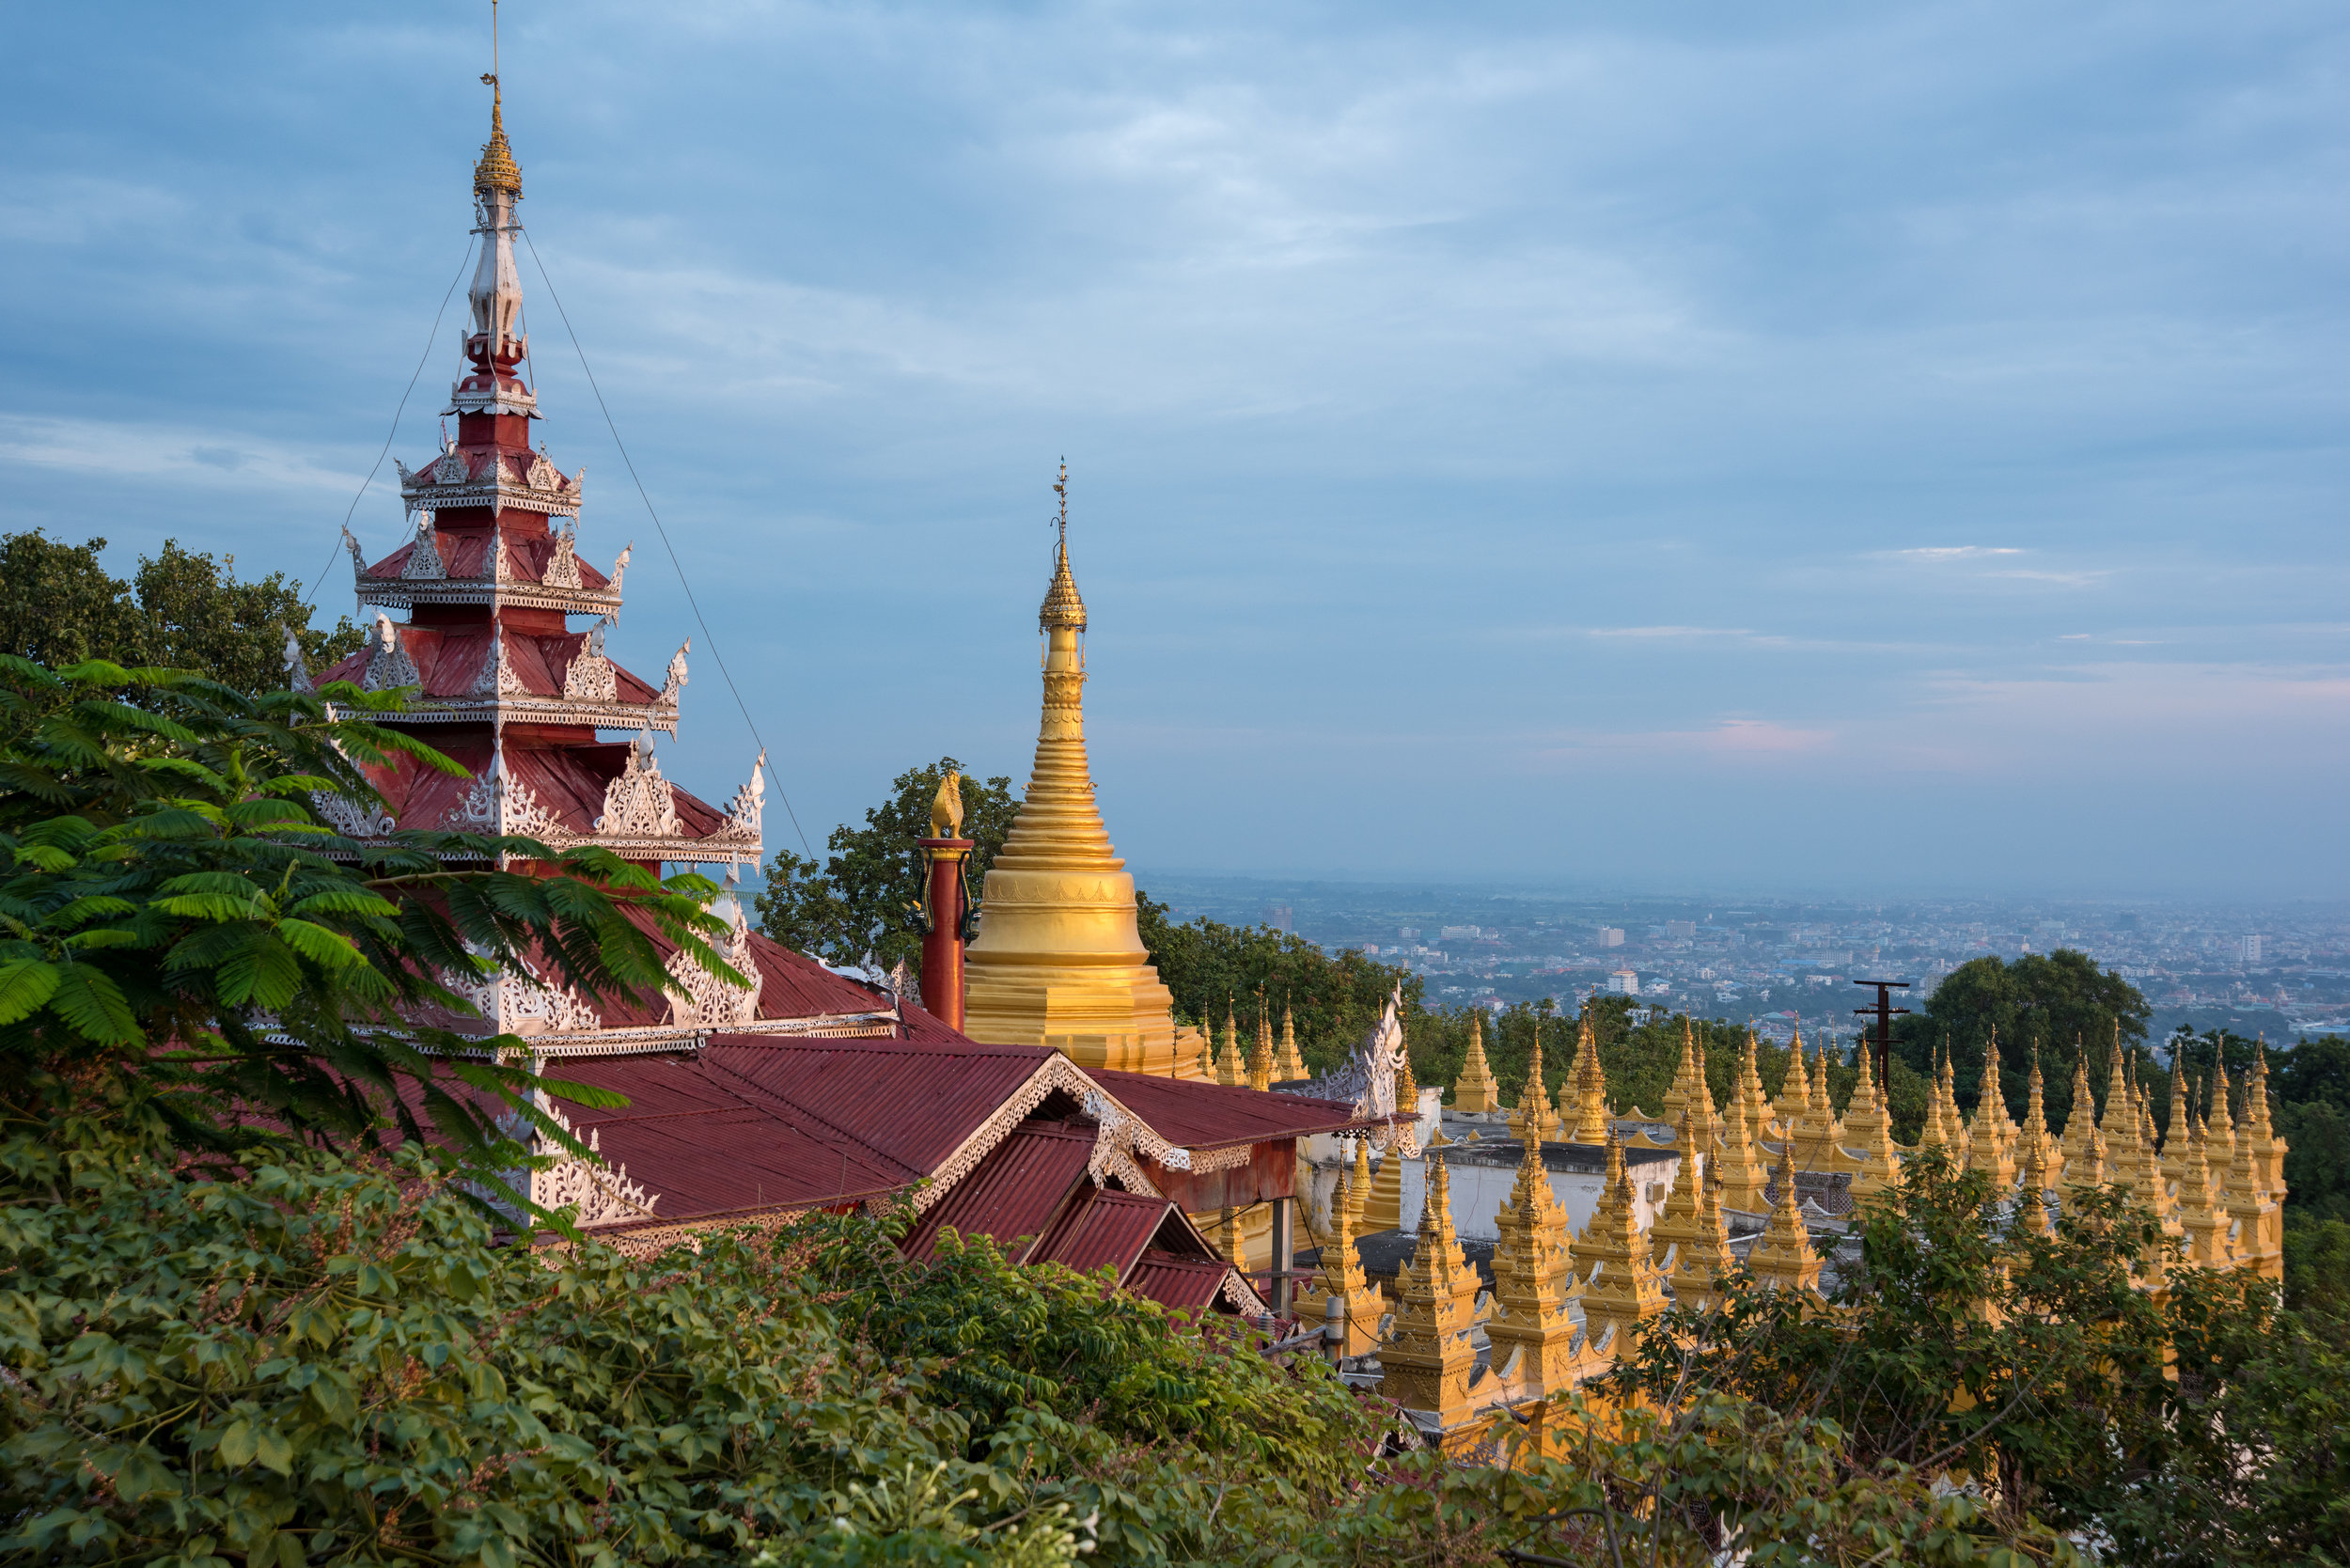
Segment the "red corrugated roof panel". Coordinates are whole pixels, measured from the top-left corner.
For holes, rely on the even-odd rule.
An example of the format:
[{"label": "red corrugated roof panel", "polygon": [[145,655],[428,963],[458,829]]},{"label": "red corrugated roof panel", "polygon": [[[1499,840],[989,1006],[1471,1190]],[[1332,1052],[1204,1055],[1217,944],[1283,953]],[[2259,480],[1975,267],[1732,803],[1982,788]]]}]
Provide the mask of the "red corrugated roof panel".
[{"label": "red corrugated roof panel", "polygon": [[631,1102],[618,1110],[564,1105],[583,1139],[595,1133],[604,1158],[662,1197],[654,1215],[664,1222],[765,1206],[806,1206],[898,1188],[929,1175],[1000,1108],[1049,1054],[1042,1049],[974,1046],[961,1051],[883,1041],[807,1040],[771,1041],[737,1036],[692,1053],[567,1058],[550,1064],[549,1075],[614,1090]]},{"label": "red corrugated roof panel", "polygon": [[1088,1069],[1086,1073],[1167,1141],[1184,1148],[1212,1148],[1325,1133],[1363,1124],[1352,1106],[1344,1103],[1120,1071]]},{"label": "red corrugated roof panel", "polygon": [[782,1039],[721,1035],[697,1055],[713,1078],[747,1099],[786,1107],[813,1124],[854,1138],[903,1167],[909,1180],[933,1172],[1053,1055],[1042,1047],[987,1046],[958,1039],[944,1043],[815,1037]]},{"label": "red corrugated roof panel", "polygon": [[1087,1182],[1087,1166],[1096,1139],[1095,1128],[1030,1121],[1020,1125],[922,1217],[901,1246],[907,1256],[924,1260],[934,1255],[939,1232],[949,1228],[964,1235],[990,1235],[1013,1262],[1024,1262],[1037,1253],[1033,1244],[1045,1233],[1079,1184]]},{"label": "red corrugated roof panel", "polygon": [[1091,1273],[1107,1265],[1122,1279],[1173,1210],[1167,1200],[1104,1189],[1093,1191],[1089,1200],[1065,1215],[1035,1253],[1037,1261],[1062,1263],[1082,1273]]},{"label": "red corrugated roof panel", "polygon": [[1226,1277],[1232,1271],[1230,1263],[1183,1259],[1154,1251],[1146,1251],[1127,1275],[1122,1284],[1126,1292],[1179,1310],[1198,1311],[1220,1304]]}]

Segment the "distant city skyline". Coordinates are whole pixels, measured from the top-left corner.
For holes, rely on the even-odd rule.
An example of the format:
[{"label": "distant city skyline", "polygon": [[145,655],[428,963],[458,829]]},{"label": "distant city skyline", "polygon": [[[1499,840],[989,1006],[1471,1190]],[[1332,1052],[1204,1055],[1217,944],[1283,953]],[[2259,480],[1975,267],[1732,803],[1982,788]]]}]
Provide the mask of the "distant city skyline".
[{"label": "distant city skyline", "polygon": [[[879,801],[897,772],[945,754],[1022,782],[1036,732],[1035,643],[1055,463],[1071,462],[1073,561],[1092,617],[1088,726],[1107,827],[1145,886],[1195,871],[1787,892],[2294,899],[2350,886],[2350,654],[2344,205],[2350,14],[2322,4],[1744,8],[902,8],[666,9],[507,0],[501,67],[527,224],[791,803],[770,812],[769,849],[797,848]],[[0,174],[0,461],[13,528],[106,539],[118,573],[166,539],[321,583],[324,620],[351,608],[335,534],[426,351],[390,454],[415,464],[436,446],[462,301],[426,338],[466,244],[468,168],[487,128],[487,6],[49,8],[13,15],[0,114],[17,155]],[[690,724],[664,767],[707,795],[733,787],[755,747],[588,386],[545,281],[526,256],[522,276],[551,454],[589,473],[581,551],[600,565],[636,544],[615,654],[647,669],[696,636]],[[401,533],[388,459],[352,520],[372,557]]]},{"label": "distant city skyline", "polygon": [[2163,901],[1707,898],[1684,894],[1596,896],[1569,890],[1419,883],[1360,884],[1179,876],[1149,888],[1179,921],[1201,917],[1249,926],[1278,907],[1300,935],[1327,950],[1353,949],[1419,976],[1429,1006],[1498,1007],[1550,998],[1570,1011],[1592,995],[1626,995],[1671,1011],[1756,1022],[1762,1033],[1782,1041],[1794,1030],[1848,1043],[1857,1035],[1856,980],[1908,980],[1911,1005],[1921,1005],[1943,978],[1970,960],[2076,949],[2138,987],[2154,1010],[2148,1043],[2159,1045],[2179,1026],[2226,1028],[2282,1044],[2305,1035],[2350,1033],[2350,899],[2269,906]]}]

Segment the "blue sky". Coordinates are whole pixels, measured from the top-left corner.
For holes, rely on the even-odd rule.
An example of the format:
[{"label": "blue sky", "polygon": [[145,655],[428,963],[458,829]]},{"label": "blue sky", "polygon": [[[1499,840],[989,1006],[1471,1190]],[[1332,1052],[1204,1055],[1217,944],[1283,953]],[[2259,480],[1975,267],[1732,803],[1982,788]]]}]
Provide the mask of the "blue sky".
[{"label": "blue sky", "polygon": [[[2326,3],[1548,6],[628,6],[509,0],[502,67],[529,226],[797,812],[813,839],[924,757],[1026,776],[1053,464],[1071,462],[1074,563],[1091,612],[1089,734],[1111,833],[1136,868],[1740,889],[2338,896],[2350,865],[2345,267],[2350,259],[2350,10]],[[107,537],[118,571],[173,534],[261,570],[319,573],[467,244],[469,165],[486,130],[486,5],[14,7],[7,23],[0,181],[0,465],[13,526]],[[586,554],[638,543],[616,651],[655,673],[692,620],[536,272],[524,265],[550,449],[588,471]],[[754,746],[700,641],[672,775],[722,800]],[[453,304],[393,447],[416,462],[456,370]],[[373,554],[400,537],[396,493],[379,478],[352,523]]]}]

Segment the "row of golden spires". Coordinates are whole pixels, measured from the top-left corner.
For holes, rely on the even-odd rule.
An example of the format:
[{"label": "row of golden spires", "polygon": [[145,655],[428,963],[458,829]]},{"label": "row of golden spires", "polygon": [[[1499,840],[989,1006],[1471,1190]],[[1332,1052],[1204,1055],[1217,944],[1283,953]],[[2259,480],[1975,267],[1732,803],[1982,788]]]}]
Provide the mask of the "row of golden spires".
[{"label": "row of golden spires", "polygon": [[[1600,1204],[1578,1236],[1556,1200],[1541,1152],[1563,1121],[1550,1106],[1538,1038],[1512,1126],[1523,1144],[1516,1182],[1498,1210],[1493,1293],[1480,1312],[1480,1286],[1458,1244],[1446,1166],[1433,1154],[1415,1256],[1397,1282],[1391,1328],[1380,1335],[1388,1302],[1362,1277],[1356,1237],[1396,1224],[1402,1161],[1390,1154],[1374,1178],[1361,1139],[1333,1198],[1321,1289],[1303,1297],[1301,1312],[1342,1318],[1350,1354],[1376,1351],[1387,1380],[1383,1390],[1409,1409],[1434,1412],[1448,1430],[1471,1415],[1472,1330],[1485,1324],[1498,1396],[1515,1400],[1560,1392],[1607,1369],[1640,1326],[1674,1302],[1704,1308],[1736,1269],[1771,1288],[1817,1292],[1823,1267],[1797,1199],[1797,1169],[1846,1171],[1858,1197],[1896,1181],[1899,1161],[1933,1148],[2008,1197],[2013,1224],[2047,1231],[2052,1192],[2065,1209],[2111,1183],[2149,1208],[2192,1265],[2250,1267],[2273,1278],[2281,1272],[2282,1141],[2271,1126],[2264,1050],[2247,1078],[2242,1128],[2231,1119],[2225,1068],[2217,1069],[2199,1116],[2184,1073],[2173,1074],[2170,1137],[2157,1139],[2148,1098],[2119,1052],[2102,1114],[2092,1116],[2085,1064],[2076,1068],[2074,1107],[2063,1141],[2050,1134],[2036,1062],[2024,1123],[2013,1123],[1995,1092],[1971,1119],[1961,1116],[1947,1053],[1940,1058],[1919,1144],[1896,1145],[1867,1072],[1841,1118],[1828,1102],[1825,1051],[1808,1058],[1798,1042],[1778,1100],[1765,1100],[1750,1030],[1730,1105],[1717,1110],[1706,1084],[1704,1049],[1685,1021],[1683,1058],[1666,1106],[1685,1165],[1661,1215],[1642,1236],[1620,1129],[1605,1114],[1605,1076],[1587,1024],[1570,1085],[1578,1106],[1601,1105],[1601,1134],[1607,1160]],[[1726,1208],[1769,1213],[1744,1265],[1731,1252]],[[1477,1028],[1461,1080],[1492,1079]],[[2154,1260],[2142,1281],[2159,1290],[2162,1265]],[[1569,1305],[1580,1302],[1584,1323],[1576,1328]]]}]

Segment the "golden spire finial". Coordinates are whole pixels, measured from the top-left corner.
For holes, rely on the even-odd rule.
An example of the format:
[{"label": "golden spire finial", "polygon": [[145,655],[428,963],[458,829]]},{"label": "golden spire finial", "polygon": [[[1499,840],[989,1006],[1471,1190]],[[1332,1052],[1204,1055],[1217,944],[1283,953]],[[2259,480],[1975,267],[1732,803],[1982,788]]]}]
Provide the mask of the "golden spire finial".
[{"label": "golden spire finial", "polygon": [[492,133],[475,170],[475,185],[478,193],[502,192],[519,200],[522,195],[519,170],[502,125],[502,87],[498,67],[497,0],[492,0],[493,21],[493,71],[479,79],[494,88]]},{"label": "golden spire finial", "polygon": [[1055,572],[1040,613],[1040,627],[1047,632],[1063,627],[1082,633],[1087,627],[1087,614],[1070,569],[1067,549],[1068,474],[1064,458],[1053,487],[1058,499],[1058,538]]}]

